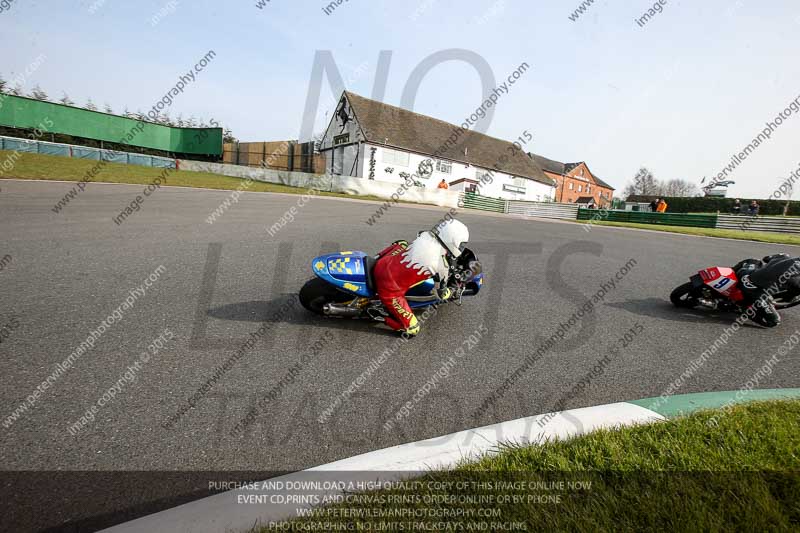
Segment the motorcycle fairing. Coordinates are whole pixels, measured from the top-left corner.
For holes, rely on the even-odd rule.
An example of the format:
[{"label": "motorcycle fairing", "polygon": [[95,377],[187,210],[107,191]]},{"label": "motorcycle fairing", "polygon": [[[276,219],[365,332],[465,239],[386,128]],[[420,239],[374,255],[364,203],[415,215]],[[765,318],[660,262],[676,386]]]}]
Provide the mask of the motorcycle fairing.
[{"label": "motorcycle fairing", "polygon": [[735,303],[741,301],[745,298],[738,285],[738,279],[733,269],[726,267],[712,267],[698,271],[699,275],[704,283],[716,291],[726,296]]},{"label": "motorcycle fairing", "polygon": [[413,286],[407,291],[406,296],[409,306],[413,309],[427,306],[439,300],[435,292],[436,284],[432,279],[429,278]]},{"label": "motorcycle fairing", "polygon": [[[366,253],[359,251],[345,251],[336,253],[326,254],[312,259],[312,269],[316,275],[341,290],[366,298],[373,298],[377,295],[367,287],[365,267],[365,261]],[[427,279],[408,289],[406,296],[409,305],[412,309],[428,306],[438,301],[435,289],[437,284],[431,279]],[[473,295],[478,293],[483,283],[483,272],[471,278],[468,285]]]},{"label": "motorcycle fairing", "polygon": [[343,291],[355,294],[364,297],[371,297],[375,294],[367,288],[364,259],[368,254],[358,251],[345,251],[319,256],[312,260],[312,269],[317,276]]},{"label": "motorcycle fairing", "polygon": [[478,294],[483,284],[484,276],[483,272],[472,277],[468,282],[468,288],[472,290],[472,295]]}]

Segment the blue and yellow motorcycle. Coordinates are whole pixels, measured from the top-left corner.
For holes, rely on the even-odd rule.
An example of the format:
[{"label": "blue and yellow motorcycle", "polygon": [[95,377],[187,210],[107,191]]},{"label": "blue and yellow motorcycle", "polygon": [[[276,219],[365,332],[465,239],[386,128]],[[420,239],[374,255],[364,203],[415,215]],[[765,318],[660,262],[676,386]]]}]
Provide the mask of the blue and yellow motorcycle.
[{"label": "blue and yellow motorcycle", "polygon": [[[377,295],[373,278],[373,270],[376,262],[376,258],[360,251],[344,251],[315,257],[312,262],[312,269],[316,277],[307,281],[300,291],[299,298],[302,305],[307,309],[317,314],[334,317],[361,318],[382,321],[387,314]],[[485,280],[481,265],[472,251],[465,248],[459,257],[453,261],[446,284],[451,290],[452,295],[447,301],[461,305],[463,297],[475,296],[480,290]],[[406,295],[410,307],[414,310],[422,309],[431,305],[445,303],[439,298],[435,280],[429,279],[410,288]]]}]

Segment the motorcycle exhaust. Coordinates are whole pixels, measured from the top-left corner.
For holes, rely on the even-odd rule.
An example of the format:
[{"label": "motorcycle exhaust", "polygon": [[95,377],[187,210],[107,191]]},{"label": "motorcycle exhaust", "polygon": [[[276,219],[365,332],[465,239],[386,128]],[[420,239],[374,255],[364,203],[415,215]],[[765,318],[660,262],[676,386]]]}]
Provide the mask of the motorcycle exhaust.
[{"label": "motorcycle exhaust", "polygon": [[355,318],[361,316],[362,312],[362,309],[353,307],[330,303],[326,303],[323,307],[323,311],[325,315],[334,316]]},{"label": "motorcycle exhaust", "polygon": [[715,310],[719,307],[716,301],[709,299],[702,298],[698,298],[698,302],[702,305],[708,308]]}]

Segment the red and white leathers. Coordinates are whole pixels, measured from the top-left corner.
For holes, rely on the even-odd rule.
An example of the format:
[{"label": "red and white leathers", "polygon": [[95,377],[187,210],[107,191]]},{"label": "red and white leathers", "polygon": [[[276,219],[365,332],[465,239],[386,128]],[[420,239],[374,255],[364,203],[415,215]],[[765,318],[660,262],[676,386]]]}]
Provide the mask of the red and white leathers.
[{"label": "red and white leathers", "polygon": [[404,241],[397,241],[379,253],[373,275],[375,281],[377,294],[390,316],[386,318],[386,324],[396,331],[401,331],[415,336],[420,330],[419,324],[408,304],[405,295],[411,287],[438,274],[442,278],[446,278],[448,269],[445,259],[446,251],[431,233],[424,231],[410,246]]}]

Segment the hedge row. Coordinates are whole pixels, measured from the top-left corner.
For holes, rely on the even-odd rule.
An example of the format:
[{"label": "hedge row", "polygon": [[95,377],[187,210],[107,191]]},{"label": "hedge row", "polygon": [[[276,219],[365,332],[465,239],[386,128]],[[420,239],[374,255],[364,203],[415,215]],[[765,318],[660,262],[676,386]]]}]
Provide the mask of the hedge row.
[{"label": "hedge row", "polygon": [[[704,197],[663,197],[668,205],[668,212],[677,213],[714,213],[718,211],[723,214],[732,213],[735,198]],[[759,215],[783,215],[784,206],[786,202],[781,200],[764,200],[756,199],[759,205]],[[800,216],[800,202],[791,201],[787,215]],[[656,198],[655,196],[647,196],[635,195],[628,198],[628,202],[649,202]],[[742,209],[742,214],[747,214],[747,210],[752,199],[740,198]]]}]

